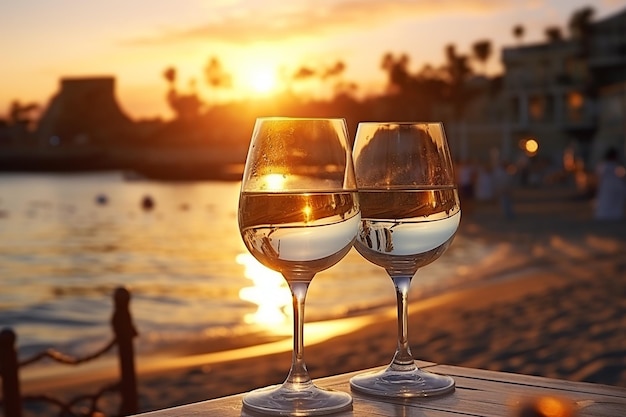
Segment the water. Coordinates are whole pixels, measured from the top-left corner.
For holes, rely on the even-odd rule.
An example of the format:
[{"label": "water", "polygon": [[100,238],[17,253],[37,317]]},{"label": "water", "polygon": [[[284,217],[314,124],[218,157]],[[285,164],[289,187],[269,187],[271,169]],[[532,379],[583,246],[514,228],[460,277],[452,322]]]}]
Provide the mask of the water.
[{"label": "water", "polygon": [[[151,352],[182,343],[209,343],[216,338],[239,338],[256,332],[276,329],[279,322],[288,322],[283,312],[290,310],[290,297],[282,278],[266,270],[251,258],[241,239],[237,225],[238,182],[195,182],[177,183],[125,180],[120,172],[77,175],[23,174],[1,174],[0,180],[0,327],[11,326],[17,331],[20,356],[26,357],[50,346],[78,356],[97,350],[112,337],[109,322],[112,310],[112,294],[115,287],[123,284],[132,292],[131,311],[140,335],[138,351]],[[307,299],[306,321],[326,320],[395,304],[395,296],[391,282],[382,269],[363,260],[354,249],[340,263],[316,276],[311,285]],[[457,269],[485,256],[492,248],[457,237],[450,250],[438,261],[423,269],[413,283],[413,297],[448,290]],[[140,201],[149,195],[155,204],[151,210],[144,209]]]}]

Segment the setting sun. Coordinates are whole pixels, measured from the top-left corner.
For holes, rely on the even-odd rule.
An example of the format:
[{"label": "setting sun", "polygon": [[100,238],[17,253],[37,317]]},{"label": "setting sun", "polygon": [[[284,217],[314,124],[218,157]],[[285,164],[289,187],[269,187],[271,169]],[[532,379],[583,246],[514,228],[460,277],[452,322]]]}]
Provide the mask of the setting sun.
[{"label": "setting sun", "polygon": [[266,94],[271,92],[275,90],[277,86],[277,81],[275,73],[272,69],[264,68],[252,68],[247,80],[250,88],[254,93],[261,94]]}]

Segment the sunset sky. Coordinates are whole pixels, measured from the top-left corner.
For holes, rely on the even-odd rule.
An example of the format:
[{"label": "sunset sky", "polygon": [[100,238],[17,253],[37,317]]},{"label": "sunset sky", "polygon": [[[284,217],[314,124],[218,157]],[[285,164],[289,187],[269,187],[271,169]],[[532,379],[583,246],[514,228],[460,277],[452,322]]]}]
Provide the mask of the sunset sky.
[{"label": "sunset sky", "polygon": [[[500,49],[517,44],[511,29],[518,23],[525,27],[524,43],[543,41],[545,27],[557,25],[567,34],[567,22],[573,11],[589,5],[595,9],[595,20],[625,9],[626,0],[423,0],[187,0],[176,2],[169,0],[111,0],[100,2],[77,0],[15,0],[2,3],[0,26],[0,50],[3,54],[0,69],[0,117],[6,115],[11,102],[16,99],[23,103],[34,101],[44,106],[58,90],[60,77],[116,76],[116,96],[124,111],[133,118],[170,117],[165,97],[168,86],[162,74],[167,67],[176,67],[179,76],[178,87],[181,92],[188,92],[193,79],[199,95],[207,104],[235,97],[264,94],[265,89],[282,87],[271,84],[304,66],[314,69],[328,68],[341,59],[346,65],[342,79],[358,83],[360,93],[378,91],[385,80],[385,73],[379,67],[385,52],[409,54],[411,71],[416,71],[426,63],[438,66],[445,62],[444,47],[454,43],[459,53],[470,53],[474,41],[485,39],[492,41],[494,51],[489,63],[489,72],[500,72]],[[211,57],[217,57],[232,80],[232,89],[210,89],[202,72]]]}]

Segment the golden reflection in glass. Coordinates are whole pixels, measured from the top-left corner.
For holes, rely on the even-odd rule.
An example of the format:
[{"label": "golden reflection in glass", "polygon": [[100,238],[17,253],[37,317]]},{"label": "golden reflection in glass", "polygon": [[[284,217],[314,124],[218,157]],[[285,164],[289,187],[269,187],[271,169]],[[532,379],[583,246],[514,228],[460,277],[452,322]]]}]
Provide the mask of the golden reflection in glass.
[{"label": "golden reflection in glass", "polygon": [[279,191],[283,189],[286,178],[283,174],[270,174],[264,177],[266,185],[268,191]]},{"label": "golden reflection in glass", "polygon": [[304,218],[306,223],[309,223],[311,219],[312,209],[312,207],[311,206],[307,204],[303,209]]},{"label": "golden reflection in glass", "polygon": [[244,321],[249,324],[256,324],[266,326],[274,326],[284,324],[288,324],[291,316],[291,293],[282,275],[266,267],[259,262],[251,255],[247,253],[241,253],[236,258],[236,262],[244,267],[244,276],[252,281],[253,286],[242,288],[239,293],[239,297],[243,300],[248,301],[258,306],[257,310],[253,313],[244,315]]}]

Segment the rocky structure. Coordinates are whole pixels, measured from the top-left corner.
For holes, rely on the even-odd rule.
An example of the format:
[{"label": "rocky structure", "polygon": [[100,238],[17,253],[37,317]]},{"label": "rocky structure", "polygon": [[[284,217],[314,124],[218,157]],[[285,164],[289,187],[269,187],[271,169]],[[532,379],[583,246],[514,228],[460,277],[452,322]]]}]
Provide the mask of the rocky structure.
[{"label": "rocky structure", "polygon": [[115,79],[111,77],[95,77],[93,78],[66,78],[61,80],[60,90],[52,99],[38,124],[35,134],[42,145],[48,145],[56,147],[76,147],[83,146],[103,148],[126,143],[134,138],[136,128],[132,120],[122,111],[115,98]]}]

